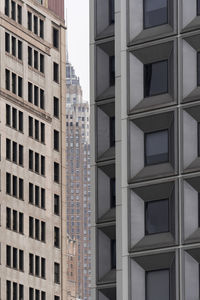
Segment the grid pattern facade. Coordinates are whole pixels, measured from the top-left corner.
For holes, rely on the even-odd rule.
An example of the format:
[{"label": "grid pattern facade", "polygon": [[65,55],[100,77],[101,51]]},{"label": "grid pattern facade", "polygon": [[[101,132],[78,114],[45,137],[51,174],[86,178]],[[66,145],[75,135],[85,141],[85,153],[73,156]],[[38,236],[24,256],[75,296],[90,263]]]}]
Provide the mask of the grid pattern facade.
[{"label": "grid pattern facade", "polygon": [[[129,299],[134,300],[181,299],[190,300],[199,298],[200,294],[199,282],[200,274],[199,269],[200,225],[199,202],[199,139],[200,79],[199,58],[200,46],[199,42],[200,18],[199,1],[176,0],[150,1],[149,0],[105,1],[93,0],[90,7],[91,28],[91,144],[92,193],[92,212],[92,263],[93,267],[92,298],[100,300]],[[115,117],[115,143],[112,139],[113,131],[113,117]],[[116,192],[116,201],[113,205],[113,196]],[[115,193],[112,181],[115,177]],[[116,238],[116,250],[114,244]]]},{"label": "grid pattern facade", "polygon": [[67,231],[71,238],[76,241],[76,246],[77,250],[76,255],[77,263],[75,272],[77,273],[76,282],[76,297],[79,299],[90,299],[91,266],[91,247],[90,242],[91,238],[90,229],[90,218],[91,212],[90,201],[90,189],[91,191],[90,181],[91,177],[90,172],[90,151],[89,128],[90,121],[89,116],[90,115],[88,103],[83,101],[82,96],[82,92],[78,77],[77,77],[73,68],[70,63],[67,63],[66,67],[67,79],[66,77],[67,87],[66,123],[67,132],[66,141],[66,150],[67,164],[66,168],[67,174]]},{"label": "grid pattern facade", "polygon": [[[52,13],[48,8],[48,1],[18,1],[2,0],[0,4],[0,109],[0,261],[0,298],[6,300],[43,300],[48,299],[55,300],[64,299],[66,295],[66,285],[63,280],[63,274],[66,274],[66,266],[63,262],[63,258],[66,254],[62,238],[66,235],[65,171],[65,153],[63,149],[65,144],[65,127],[62,126],[65,113],[65,29],[64,20]],[[59,66],[58,75],[59,80],[55,82],[54,71],[54,62]],[[59,146],[55,150],[55,131],[60,135],[56,142]],[[52,35],[55,28],[56,34]]]}]

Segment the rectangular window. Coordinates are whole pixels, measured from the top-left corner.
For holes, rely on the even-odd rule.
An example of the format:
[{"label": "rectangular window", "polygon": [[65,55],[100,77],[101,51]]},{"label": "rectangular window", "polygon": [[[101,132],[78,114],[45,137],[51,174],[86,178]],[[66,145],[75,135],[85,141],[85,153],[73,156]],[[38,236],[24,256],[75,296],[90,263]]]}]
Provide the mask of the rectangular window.
[{"label": "rectangular window", "polygon": [[5,51],[9,53],[10,53],[10,36],[6,31],[5,36]]},{"label": "rectangular window", "polygon": [[28,65],[31,66],[32,66],[32,48],[28,46]]},{"label": "rectangular window", "polygon": [[115,117],[110,117],[110,147],[116,146],[115,145]]},{"label": "rectangular window", "polygon": [[115,56],[110,56],[109,59],[109,65],[110,81],[110,86],[114,86],[115,84]]},{"label": "rectangular window", "polygon": [[35,49],[34,51],[34,68],[37,69],[38,69],[38,53]]},{"label": "rectangular window", "polygon": [[112,24],[114,24],[115,18],[114,19],[115,13],[115,9],[113,8],[115,8],[114,4],[114,0],[110,0],[109,3],[109,22],[110,26]]},{"label": "rectangular window", "polygon": [[33,288],[29,288],[29,300],[34,300],[34,289]]},{"label": "rectangular window", "polygon": [[19,285],[19,300],[24,300],[24,286],[20,284]]},{"label": "rectangular window", "polygon": [[32,276],[34,273],[34,258],[33,254],[29,253],[29,272]]},{"label": "rectangular window", "polygon": [[45,143],[45,124],[43,123],[41,123],[41,142],[44,143]]},{"label": "rectangular window", "polygon": [[44,21],[40,19],[40,36],[43,40],[44,36]]},{"label": "rectangular window", "polygon": [[29,116],[29,137],[33,137],[33,118]]},{"label": "rectangular window", "polygon": [[11,193],[11,174],[10,173],[6,173],[6,193],[10,195]]},{"label": "rectangular window", "polygon": [[54,26],[53,28],[53,46],[58,49],[59,47],[59,32]]},{"label": "rectangular window", "polygon": [[12,93],[16,94],[16,74],[12,73]]},{"label": "rectangular window", "polygon": [[147,271],[146,274],[146,293],[147,297],[146,300],[158,300],[160,299],[165,300],[169,300],[170,298],[170,273],[169,269],[166,269],[164,270]]},{"label": "rectangular window", "polygon": [[11,209],[7,207],[6,210],[6,228],[11,229]]},{"label": "rectangular window", "polygon": [[22,42],[18,40],[18,59],[21,60],[22,60]]},{"label": "rectangular window", "polygon": [[15,210],[13,210],[13,231],[17,231],[17,225],[18,221],[17,223],[18,218],[17,211]]},{"label": "rectangular window", "polygon": [[24,195],[23,191],[24,187],[23,189],[24,185],[23,179],[19,178],[19,199],[22,200],[23,200],[23,193]]},{"label": "rectangular window", "polygon": [[6,104],[6,125],[10,126],[11,124],[11,112],[10,105]]},{"label": "rectangular window", "polygon": [[42,89],[40,89],[40,108],[43,109],[45,108],[45,103],[44,90]]},{"label": "rectangular window", "polygon": [[35,292],[35,300],[40,300],[40,294],[39,290],[36,289]]},{"label": "rectangular window", "polygon": [[39,154],[37,153],[35,153],[35,172],[38,173],[39,173]]},{"label": "rectangular window", "polygon": [[54,163],[54,181],[58,183],[59,183],[59,164],[55,162]]},{"label": "rectangular window", "polygon": [[23,213],[20,212],[19,215],[19,233],[23,234],[24,232],[24,217]]},{"label": "rectangular window", "polygon": [[58,263],[54,263],[54,282],[58,284],[60,283],[60,265]]},{"label": "rectangular window", "polygon": [[169,135],[168,130],[163,130],[149,133],[145,133],[145,165],[150,165],[164,163],[169,161]]},{"label": "rectangular window", "polygon": [[14,20],[16,20],[16,3],[13,1],[11,1],[11,18]]},{"label": "rectangular window", "polygon": [[17,177],[13,175],[12,180],[13,181],[12,184],[13,184],[12,187],[12,195],[15,197],[17,197]]},{"label": "rectangular window", "polygon": [[11,267],[11,247],[7,245],[6,248],[6,265],[10,267]]},{"label": "rectangular window", "polygon": [[22,77],[18,76],[18,96],[21,97],[23,96],[23,81]]},{"label": "rectangular window", "polygon": [[9,4],[10,6],[10,1],[9,0],[5,0],[5,16],[6,14],[9,18],[9,12],[10,8]]},{"label": "rectangular window", "polygon": [[33,171],[33,151],[31,150],[29,150],[29,169]]},{"label": "rectangular window", "polygon": [[41,293],[41,300],[46,300],[46,294],[43,290]]},{"label": "rectangular window", "polygon": [[23,146],[21,145],[19,145],[19,165],[23,166]]},{"label": "rectangular window", "polygon": [[116,240],[111,240],[111,269],[115,269],[116,267]]},{"label": "rectangular window", "polygon": [[12,39],[12,55],[15,56],[16,56],[16,38],[12,36],[11,41]]},{"label": "rectangular window", "polygon": [[28,30],[32,31],[32,13],[28,12]]},{"label": "rectangular window", "polygon": [[58,64],[54,62],[53,65],[53,80],[58,83],[59,81],[59,65]]},{"label": "rectangular window", "polygon": [[38,140],[39,140],[39,121],[37,120],[35,120],[35,139]]},{"label": "rectangular window", "polygon": [[59,150],[59,132],[56,130],[54,130],[54,150],[60,151]]},{"label": "rectangular window", "polygon": [[24,254],[23,250],[19,250],[19,269],[20,271],[24,271]]},{"label": "rectangular window", "polygon": [[35,205],[39,207],[39,203],[40,201],[39,202],[40,197],[39,196],[39,187],[37,186],[35,186]]},{"label": "rectangular window", "polygon": [[41,221],[41,241],[44,242],[46,241],[46,226],[45,222]]},{"label": "rectangular window", "polygon": [[28,100],[31,104],[33,101],[33,87],[32,83],[28,82]]},{"label": "rectangular window", "polygon": [[40,276],[40,260],[39,256],[36,255],[35,258],[35,274],[36,276]]},{"label": "rectangular window", "polygon": [[168,92],[168,60],[164,60],[164,61],[157,62],[144,65],[144,97],[149,97],[164,94]]},{"label": "rectangular window", "polygon": [[111,178],[110,181],[110,198],[111,204],[110,202],[111,208],[117,207],[116,206],[116,183],[115,178]]},{"label": "rectangular window", "polygon": [[21,25],[22,23],[22,9],[21,5],[18,5],[17,8],[18,12],[17,19],[19,24]]},{"label": "rectangular window", "polygon": [[13,268],[17,269],[17,264],[18,260],[17,249],[15,248],[13,248]]},{"label": "rectangular window", "polygon": [[45,258],[41,258],[41,277],[44,279],[46,276],[46,262]]},{"label": "rectangular window", "polygon": [[40,54],[40,72],[44,73],[44,55],[42,54]]},{"label": "rectangular window", "polygon": [[144,29],[145,29],[166,24],[168,23],[168,0],[160,0],[155,2],[154,0],[153,2],[150,0],[144,0]]},{"label": "rectangular window", "polygon": [[197,14],[199,17],[200,13],[200,0],[197,0]]},{"label": "rectangular window", "polygon": [[6,159],[11,160],[11,141],[8,139],[6,139]]},{"label": "rectangular window", "polygon": [[38,34],[38,17],[34,15],[33,20],[34,18],[34,32],[37,36]]},{"label": "rectangular window", "polygon": [[45,176],[45,157],[41,155],[41,175]]},{"label": "rectangular window", "polygon": [[31,183],[29,183],[29,203],[33,204],[33,184]]},{"label": "rectangular window", "polygon": [[17,110],[14,108],[12,108],[12,127],[15,129],[17,129]]},{"label": "rectangular window", "polygon": [[58,227],[54,227],[54,246],[58,248],[60,247],[60,231]]},{"label": "rectangular window", "polygon": [[41,188],[41,208],[44,209],[45,209],[45,189]]},{"label": "rectangular window", "polygon": [[22,132],[23,132],[23,112],[19,111],[18,115],[19,119],[19,131]]},{"label": "rectangular window", "polygon": [[39,226],[40,228],[39,224],[39,220],[37,219],[35,219],[35,239],[39,240],[40,238],[40,229]]},{"label": "rectangular window", "polygon": [[53,99],[54,105],[54,111],[53,109],[54,113],[54,117],[60,118],[59,117],[59,99],[55,97],[54,96],[54,101]]},{"label": "rectangular window", "polygon": [[12,158],[13,162],[17,163],[17,144],[18,143],[14,142],[12,144]]},{"label": "rectangular window", "polygon": [[54,214],[59,215],[60,211],[59,204],[59,196],[55,194],[54,195]]},{"label": "rectangular window", "polygon": [[38,106],[39,90],[37,86],[34,86],[34,105]]},{"label": "rectangular window", "polygon": [[7,90],[10,90],[10,71],[6,69],[5,72],[5,86]]}]

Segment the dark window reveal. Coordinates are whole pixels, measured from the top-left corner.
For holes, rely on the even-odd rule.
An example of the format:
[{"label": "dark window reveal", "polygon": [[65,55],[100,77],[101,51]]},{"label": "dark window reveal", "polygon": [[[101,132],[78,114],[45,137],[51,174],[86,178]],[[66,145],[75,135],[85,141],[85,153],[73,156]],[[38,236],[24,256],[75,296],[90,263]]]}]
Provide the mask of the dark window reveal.
[{"label": "dark window reveal", "polygon": [[114,208],[116,205],[116,185],[115,178],[111,178],[110,181],[110,204],[111,208]]},{"label": "dark window reveal", "polygon": [[198,52],[197,55],[197,86],[200,86],[200,52]]},{"label": "dark window reveal", "polygon": [[146,274],[146,300],[161,300],[159,299],[165,300],[169,300],[170,298],[170,271],[169,269],[165,269],[163,270],[147,271]]},{"label": "dark window reveal", "polygon": [[111,269],[115,269],[116,267],[116,240],[111,240]]},{"label": "dark window reveal", "polygon": [[160,131],[148,133],[145,134],[145,165],[151,165],[160,163],[164,163],[169,161],[169,136],[168,130],[162,130]]},{"label": "dark window reveal", "polygon": [[149,0],[144,0],[144,27],[145,29],[166,24],[168,23],[168,0],[159,0],[155,1]]},{"label": "dark window reveal", "polygon": [[200,0],[197,0],[197,14],[199,17],[200,13]]},{"label": "dark window reveal", "polygon": [[114,15],[115,17],[114,7],[115,9],[114,4],[114,0],[109,0],[109,22],[110,26],[112,24],[114,24],[115,20]]},{"label": "dark window reveal", "polygon": [[161,94],[167,93],[168,91],[168,60],[164,60],[164,61],[157,62],[144,65],[144,97],[149,97]]},{"label": "dark window reveal", "polygon": [[116,146],[115,145],[115,117],[110,117],[110,147]]},{"label": "dark window reveal", "polygon": [[169,232],[169,202],[168,198],[163,200],[151,201],[146,202],[145,205],[145,233],[146,235],[153,234],[168,232]]},{"label": "dark window reveal", "polygon": [[115,84],[115,56],[110,56],[109,59],[109,64],[110,80],[110,86],[116,85]]}]

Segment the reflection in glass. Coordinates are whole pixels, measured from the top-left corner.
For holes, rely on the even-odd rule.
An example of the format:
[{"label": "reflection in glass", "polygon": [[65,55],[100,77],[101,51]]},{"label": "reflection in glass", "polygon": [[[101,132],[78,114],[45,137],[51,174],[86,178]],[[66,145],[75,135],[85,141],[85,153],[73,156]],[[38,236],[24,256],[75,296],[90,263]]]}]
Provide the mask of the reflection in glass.
[{"label": "reflection in glass", "polygon": [[163,269],[165,270],[147,271],[146,274],[146,300],[169,300],[170,298],[170,270],[168,269]]},{"label": "reflection in glass", "polygon": [[162,61],[144,65],[144,97],[149,97],[161,94],[167,93],[168,91],[168,60],[164,60],[166,61]]},{"label": "reflection in glass", "polygon": [[145,134],[145,163],[146,165],[150,165],[167,162],[169,161],[169,147],[168,134],[168,130],[161,130],[163,131],[159,131]]},{"label": "reflection in glass", "polygon": [[152,27],[161,25],[169,23],[168,22],[168,0],[144,0],[144,28],[150,28]]},{"label": "reflection in glass", "polygon": [[145,233],[146,235],[160,233],[168,232],[169,230],[169,202],[168,198],[163,200],[151,201],[146,202],[145,205]]}]

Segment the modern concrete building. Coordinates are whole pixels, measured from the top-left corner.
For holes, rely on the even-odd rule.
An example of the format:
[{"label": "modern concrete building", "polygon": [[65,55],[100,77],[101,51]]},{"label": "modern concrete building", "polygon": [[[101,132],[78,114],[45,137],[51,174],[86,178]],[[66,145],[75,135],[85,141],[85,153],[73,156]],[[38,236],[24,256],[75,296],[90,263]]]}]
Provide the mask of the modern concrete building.
[{"label": "modern concrete building", "polygon": [[91,177],[90,172],[90,149],[89,128],[90,120],[89,103],[82,100],[82,91],[79,80],[75,73],[75,71],[71,64],[67,61],[66,70],[67,97],[66,112],[66,126],[67,130],[66,137],[66,154],[67,197],[67,231],[71,238],[76,241],[78,250],[77,253],[77,286],[76,290],[77,294],[77,299],[90,300],[91,264],[91,248],[90,241],[91,237],[90,230],[90,217],[91,213],[90,202],[90,189],[91,191],[90,181]]},{"label": "modern concrete building", "polygon": [[46,0],[42,1],[24,0],[1,0],[0,5],[0,160],[0,298],[4,300],[51,300],[66,299],[67,293],[66,281],[62,278],[67,275],[66,226],[66,192],[65,180],[66,176],[65,151],[65,114],[66,106],[65,101],[66,95],[65,70],[65,27],[63,11],[64,0]]},{"label": "modern concrete building", "polygon": [[96,200],[92,202],[92,299],[105,300],[161,300],[186,300],[199,299],[200,295],[199,281],[200,277],[199,265],[200,261],[200,146],[200,0],[159,0],[155,1],[147,0],[91,0],[90,12],[91,22],[91,137],[91,183],[92,189],[91,198]]}]

